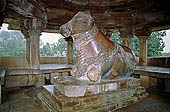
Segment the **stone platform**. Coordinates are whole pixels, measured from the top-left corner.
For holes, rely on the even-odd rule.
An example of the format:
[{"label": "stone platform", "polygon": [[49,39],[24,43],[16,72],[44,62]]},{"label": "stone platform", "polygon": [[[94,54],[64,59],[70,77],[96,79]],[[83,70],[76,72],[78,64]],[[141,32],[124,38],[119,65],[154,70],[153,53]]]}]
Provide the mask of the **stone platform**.
[{"label": "stone platform", "polygon": [[101,93],[111,91],[115,91],[123,89],[134,88],[140,86],[140,81],[139,79],[129,78],[113,80],[104,80],[104,79],[99,82],[91,82],[83,80],[79,80],[71,76],[66,76],[62,77],[55,77],[54,80],[54,87],[64,95],[68,97],[74,97],[87,96],[89,95]]},{"label": "stone platform", "polygon": [[[148,96],[147,92],[146,94],[146,89],[140,86],[140,81],[141,80],[132,78],[127,78],[129,79],[113,80],[109,82],[106,81],[96,84],[96,87],[100,88],[103,85],[109,85],[113,87],[112,89],[102,89],[96,93],[93,91],[88,91],[90,87],[95,86],[92,84],[89,86],[86,85],[86,91],[84,95],[85,96],[74,96],[72,93],[78,92],[78,89],[73,89],[71,95],[73,95],[72,97],[63,94],[60,91],[63,89],[58,90],[55,88],[58,88],[53,85],[45,86],[43,86],[42,91],[43,92],[38,94],[38,97],[42,102],[48,109],[51,112],[75,112],[79,111],[79,112],[83,111],[96,112],[103,112],[112,111],[125,107],[130,104],[138,101]],[[71,83],[66,82],[70,80],[67,80],[60,84],[61,87],[66,87],[67,83],[68,83],[68,87],[71,86]],[[62,82],[62,80],[58,81]],[[78,83],[74,84],[75,85]]]}]

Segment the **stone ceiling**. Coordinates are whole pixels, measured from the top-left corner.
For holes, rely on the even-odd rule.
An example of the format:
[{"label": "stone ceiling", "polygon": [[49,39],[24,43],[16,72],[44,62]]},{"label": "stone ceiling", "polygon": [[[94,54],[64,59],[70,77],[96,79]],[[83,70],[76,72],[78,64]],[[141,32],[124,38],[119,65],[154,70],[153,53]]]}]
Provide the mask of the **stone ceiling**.
[{"label": "stone ceiling", "polygon": [[5,6],[5,10],[1,11],[1,17],[3,16],[5,18],[4,22],[6,22],[10,24],[11,29],[18,29],[19,27],[19,23],[24,20],[27,19],[36,18],[47,24],[46,30],[50,31],[51,30],[53,31],[57,29],[63,24],[73,17],[73,15],[80,11],[90,10],[91,13],[98,27],[110,29],[118,29],[126,27],[131,27],[133,30],[138,29],[145,27],[149,27],[153,30],[157,30],[166,29],[170,28],[170,8],[168,2],[168,0],[160,1],[162,0],[1,0],[7,3],[5,5],[2,1],[1,3],[1,7]]}]

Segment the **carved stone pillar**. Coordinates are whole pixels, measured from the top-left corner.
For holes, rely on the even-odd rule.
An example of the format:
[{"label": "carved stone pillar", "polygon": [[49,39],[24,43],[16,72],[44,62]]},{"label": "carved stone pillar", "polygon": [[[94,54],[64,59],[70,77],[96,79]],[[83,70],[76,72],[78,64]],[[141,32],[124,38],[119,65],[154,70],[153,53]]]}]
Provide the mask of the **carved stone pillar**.
[{"label": "carved stone pillar", "polygon": [[122,37],[123,43],[122,44],[127,47],[130,48],[131,48],[130,41],[133,35],[131,34],[124,33],[120,33],[121,39]]},{"label": "carved stone pillar", "polygon": [[140,46],[139,59],[139,65],[143,66],[147,66],[147,42],[148,36],[138,36],[139,38]]},{"label": "carved stone pillar", "polygon": [[[143,28],[143,29],[136,31],[136,36],[138,36],[140,44],[139,60],[139,65],[142,66],[147,66],[147,40],[149,37],[151,32],[150,31],[148,28]],[[148,76],[145,74],[140,74],[141,84],[143,86],[146,88],[149,88],[149,84],[150,80],[149,82],[149,76]]]},{"label": "carved stone pillar", "polygon": [[140,43],[140,47],[139,60],[139,65],[143,66],[147,66],[147,40],[149,37],[151,33],[151,30],[149,28],[145,28],[145,27],[139,30],[136,30],[135,35],[136,33],[136,35],[139,39]]},{"label": "carved stone pillar", "polygon": [[41,33],[41,31],[39,30],[33,31],[35,30],[29,30],[30,34],[30,38],[28,38],[26,42],[27,42],[27,47],[26,45],[27,50],[26,55],[28,61],[29,59],[30,68],[37,69],[41,68],[40,67],[40,57],[39,42],[39,37]]},{"label": "carved stone pillar", "polygon": [[69,37],[67,38],[64,39],[67,41],[67,64],[73,64],[73,41],[71,37]]},{"label": "carved stone pillar", "polygon": [[130,41],[133,35],[132,33],[132,29],[129,25],[129,27],[124,27],[119,29],[120,35],[123,40],[123,43],[121,43],[125,46],[130,48],[131,44],[130,46]]},{"label": "carved stone pillar", "polygon": [[34,19],[25,21],[24,22],[21,26],[21,30],[25,37],[27,43],[26,44],[26,57],[28,61],[29,65],[31,69],[39,69],[40,67],[40,57],[39,42],[39,38],[41,34],[41,22],[36,19]]}]

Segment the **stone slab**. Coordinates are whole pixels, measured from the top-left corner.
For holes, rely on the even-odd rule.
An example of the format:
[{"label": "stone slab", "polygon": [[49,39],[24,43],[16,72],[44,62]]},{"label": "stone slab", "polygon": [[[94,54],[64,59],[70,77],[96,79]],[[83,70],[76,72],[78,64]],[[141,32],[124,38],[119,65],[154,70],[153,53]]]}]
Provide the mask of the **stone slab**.
[{"label": "stone slab", "polygon": [[110,91],[115,91],[123,89],[132,88],[136,88],[134,87],[140,86],[140,81],[139,79],[131,78],[122,79],[112,80],[102,80],[101,82],[95,83],[90,82],[86,81],[78,80],[75,78],[71,76],[67,76],[63,77],[55,77],[54,80],[54,87],[64,95],[68,97],[75,97],[86,96],[94,94],[102,93]]}]

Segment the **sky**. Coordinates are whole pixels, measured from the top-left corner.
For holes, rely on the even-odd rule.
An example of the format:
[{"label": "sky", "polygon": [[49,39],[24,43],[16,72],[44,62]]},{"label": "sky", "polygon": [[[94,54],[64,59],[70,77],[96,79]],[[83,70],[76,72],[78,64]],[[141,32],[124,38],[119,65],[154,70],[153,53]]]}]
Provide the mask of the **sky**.
[{"label": "sky", "polygon": [[59,37],[60,39],[61,34],[53,33],[43,33],[45,32],[41,33],[42,35],[41,34],[40,38],[44,44],[46,43],[50,43],[50,44],[58,42]]},{"label": "sky", "polygon": [[166,35],[167,36],[163,37],[163,42],[164,40],[165,44],[164,52],[170,52],[170,30],[166,30]]},{"label": "sky", "polygon": [[[55,33],[46,33],[45,32],[41,33],[42,35],[40,37],[41,40],[42,38],[42,42],[45,44],[46,43],[51,43],[49,44],[54,43],[56,43],[60,37],[62,35]],[[170,30],[166,30],[166,35],[167,36],[163,37],[163,41],[165,42],[165,47],[163,52],[170,52]],[[7,26],[8,28],[8,24],[3,24],[1,30],[6,30],[4,31],[8,30]]]}]

